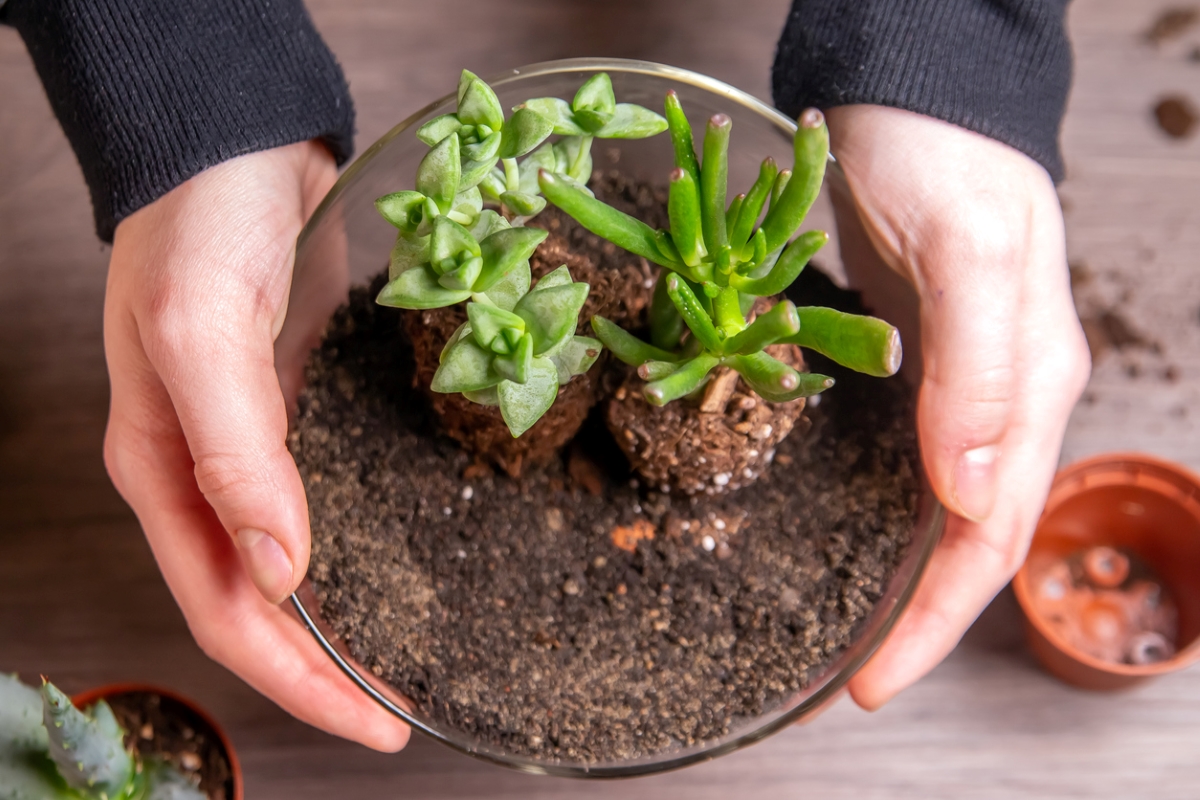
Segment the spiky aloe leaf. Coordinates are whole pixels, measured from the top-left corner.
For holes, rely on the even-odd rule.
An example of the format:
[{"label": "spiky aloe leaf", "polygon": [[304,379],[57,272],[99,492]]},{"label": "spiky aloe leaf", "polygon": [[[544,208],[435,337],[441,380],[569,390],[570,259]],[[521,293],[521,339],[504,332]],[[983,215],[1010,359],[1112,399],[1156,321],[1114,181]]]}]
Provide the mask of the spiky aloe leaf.
[{"label": "spiky aloe leaf", "polygon": [[524,102],[525,106],[532,109],[552,122],[554,134],[566,136],[581,136],[587,133],[574,119],[574,114],[569,103],[559,98],[547,97],[534,99]]},{"label": "spiky aloe leaf", "polygon": [[98,700],[88,716],[75,707],[67,696],[47,681],[42,686],[43,722],[48,736],[49,752],[64,780],[75,789],[98,795],[103,793],[114,799],[126,791],[134,777],[134,762],[124,747],[122,730],[107,703]]},{"label": "spiky aloe leaf", "polygon": [[870,316],[854,315],[823,307],[805,307],[797,309],[801,326],[798,332],[783,341],[814,350],[855,371],[878,377],[888,377],[898,372],[902,359],[902,346],[898,330],[882,320]]},{"label": "spiky aloe leaf", "polygon": [[503,136],[498,155],[502,158],[517,158],[532,151],[543,142],[553,131],[554,123],[533,109],[526,106],[519,106],[509,119],[505,121],[502,130]]},{"label": "spiky aloe leaf", "polygon": [[703,353],[679,365],[678,369],[665,376],[646,385],[644,395],[647,401],[654,405],[661,406],[674,400],[692,393],[706,382],[712,370],[720,363],[719,359],[708,353]]},{"label": "spiky aloe leaf", "polygon": [[572,283],[544,288],[536,288],[518,302],[513,311],[524,320],[534,343],[534,354],[541,355],[560,343],[565,338],[574,334],[578,321],[578,315],[587,299],[589,288],[587,283]]},{"label": "spiky aloe leaf", "polygon": [[602,343],[621,361],[635,367],[652,360],[672,362],[677,361],[678,357],[672,353],[662,350],[644,342],[612,322],[600,316],[594,316],[591,321],[592,328]]},{"label": "spiky aloe leaf", "polygon": [[785,300],[775,305],[768,311],[760,315],[748,326],[740,332],[724,341],[723,351],[728,354],[744,355],[761,351],[766,346],[794,335],[801,329],[801,322],[794,304]]},{"label": "spiky aloe leaf", "polygon": [[429,264],[425,264],[405,271],[387,284],[376,298],[376,302],[381,305],[409,309],[429,309],[450,306],[468,299],[472,293],[468,290],[454,290],[443,287],[439,282],[440,277]]},{"label": "spiky aloe leaf", "polygon": [[618,246],[657,264],[671,268],[678,268],[684,266],[679,262],[673,262],[662,255],[657,246],[655,231],[644,223],[589,196],[580,189],[546,170],[539,172],[539,183],[545,197],[589,230]]},{"label": "spiky aloe leaf", "polygon": [[784,402],[817,394],[834,385],[834,380],[827,376],[814,373],[802,373],[763,352],[733,356],[726,359],[725,363],[739,373],[751,388],[766,400],[773,402]]},{"label": "spiky aloe leaf", "polygon": [[484,263],[483,271],[475,287],[475,291],[485,292],[521,262],[525,262],[548,235],[548,231],[536,228],[518,227],[497,231],[480,242],[481,252]]},{"label": "spiky aloe leaf", "polygon": [[574,377],[588,371],[598,358],[602,350],[603,344],[598,340],[582,336],[572,336],[560,349],[548,356],[554,363],[558,371],[558,377],[560,385],[565,385]]},{"label": "spiky aloe leaf", "polygon": [[34,798],[47,800],[75,796],[59,775],[48,754],[49,742],[42,720],[43,714],[42,700],[38,691],[21,683],[15,675],[0,674],[0,798]]},{"label": "spiky aloe leaf", "polygon": [[767,297],[784,292],[796,279],[815,253],[829,241],[829,234],[823,231],[808,231],[801,235],[784,250],[782,254],[766,275],[756,279],[733,274],[730,279],[730,284],[745,294],[761,297]]},{"label": "spiky aloe leaf", "polygon": [[559,390],[558,369],[549,358],[535,358],[529,366],[524,384],[506,380],[496,386],[501,414],[513,436],[517,438],[535,424],[553,404]]},{"label": "spiky aloe leaf", "polygon": [[638,139],[647,138],[661,133],[667,129],[667,122],[663,117],[650,110],[635,104],[620,103],[616,105],[611,119],[600,128],[594,131],[594,135],[598,138],[621,139]]},{"label": "spiky aloe leaf", "polygon": [[416,190],[431,199],[443,214],[449,211],[460,188],[461,168],[459,140],[457,134],[450,134],[428,152],[419,164],[416,181]]},{"label": "spiky aloe leaf", "polygon": [[591,77],[580,87],[572,101],[571,106],[576,123],[587,131],[593,133],[601,129],[615,116],[616,102],[611,80],[608,74],[601,72]]},{"label": "spiky aloe leaf", "polygon": [[441,363],[431,382],[431,391],[442,393],[455,393],[479,391],[498,384],[502,378],[492,369],[494,354],[490,351],[480,347],[473,337],[464,335],[448,345],[441,355]]},{"label": "spiky aloe leaf", "polygon": [[829,151],[829,134],[824,118],[819,110],[809,108],[800,115],[797,132],[794,141],[795,162],[793,175],[771,207],[762,225],[766,238],[766,245],[769,252],[781,247],[795,232],[803,221],[819,192],[823,179]]}]

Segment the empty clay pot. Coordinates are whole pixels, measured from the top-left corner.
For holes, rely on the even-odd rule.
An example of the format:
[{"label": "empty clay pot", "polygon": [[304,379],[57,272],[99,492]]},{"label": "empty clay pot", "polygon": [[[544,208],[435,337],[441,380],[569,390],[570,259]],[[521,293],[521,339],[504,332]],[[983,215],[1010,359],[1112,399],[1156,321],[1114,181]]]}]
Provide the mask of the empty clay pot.
[{"label": "empty clay pot", "polygon": [[1200,659],[1200,479],[1181,466],[1139,453],[1101,455],[1070,465],[1057,474],[1025,562],[1013,581],[1014,592],[1025,614],[1028,639],[1034,654],[1048,671],[1068,683],[1094,691],[1126,688],[1149,678],[1186,667]]}]

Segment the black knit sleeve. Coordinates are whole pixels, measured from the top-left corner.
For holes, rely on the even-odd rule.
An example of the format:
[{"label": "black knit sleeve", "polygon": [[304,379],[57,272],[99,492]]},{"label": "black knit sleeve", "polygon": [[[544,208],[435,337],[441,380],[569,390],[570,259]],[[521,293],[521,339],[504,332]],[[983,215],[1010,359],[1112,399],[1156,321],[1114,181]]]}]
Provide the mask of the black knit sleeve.
[{"label": "black knit sleeve", "polygon": [[338,64],[319,36],[301,0],[9,0],[0,10],[0,20],[15,27],[25,42],[57,116],[79,160],[92,197],[98,235],[108,242],[122,219],[203,170],[235,156],[310,139],[323,139],[340,164],[352,154],[354,114],[346,83]]},{"label": "black knit sleeve", "polygon": [[1065,31],[1066,0],[794,0],[778,49],[773,71],[773,88],[776,105],[793,116],[809,105],[821,108],[852,104],[877,104],[919,112],[983,134],[1010,145],[1038,161],[1056,181],[1063,178],[1063,163],[1057,139],[1071,79],[1072,57]]}]

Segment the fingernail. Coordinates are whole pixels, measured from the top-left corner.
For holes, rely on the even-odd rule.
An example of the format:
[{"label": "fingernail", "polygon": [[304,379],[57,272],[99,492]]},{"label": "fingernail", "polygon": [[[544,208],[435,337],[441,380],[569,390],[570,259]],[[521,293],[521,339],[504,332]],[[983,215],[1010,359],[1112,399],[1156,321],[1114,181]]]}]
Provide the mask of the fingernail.
[{"label": "fingernail", "polygon": [[995,503],[997,490],[995,477],[997,458],[1000,450],[994,445],[988,445],[964,452],[956,466],[954,478],[954,497],[963,516],[975,522],[981,521],[989,516]]},{"label": "fingernail", "polygon": [[293,572],[293,566],[286,552],[275,538],[261,530],[246,528],[238,531],[235,535],[237,545],[242,554],[243,562],[253,582],[267,600],[276,604],[283,601],[290,591]]}]

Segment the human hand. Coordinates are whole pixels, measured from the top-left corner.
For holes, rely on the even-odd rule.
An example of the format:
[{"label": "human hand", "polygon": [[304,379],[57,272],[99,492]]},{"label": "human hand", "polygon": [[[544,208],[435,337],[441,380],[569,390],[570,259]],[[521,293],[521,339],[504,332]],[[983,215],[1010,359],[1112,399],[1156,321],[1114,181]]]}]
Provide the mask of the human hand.
[{"label": "human hand", "polygon": [[397,751],[407,742],[408,728],[381,709],[345,678],[295,619],[277,606],[301,581],[307,569],[310,543],[304,487],[286,445],[286,406],[275,367],[273,344],[287,310],[296,236],[337,176],[332,157],[319,143],[307,142],[235,158],[201,173],[122,221],[116,231],[108,278],[104,331],[112,394],[104,457],[114,484],[136,512],[162,572],[201,649],[293,715],[324,730],[380,750]]},{"label": "human hand", "polygon": [[1050,176],[1033,160],[1005,144],[941,121],[893,108],[861,105],[832,108],[828,114],[832,150],[845,173],[849,196],[835,197],[843,258],[852,277],[871,272],[896,285],[901,275],[917,290],[923,374],[918,405],[918,427],[925,468],[934,490],[952,514],[910,607],[882,647],[848,685],[857,704],[874,711],[930,670],[950,652],[973,621],[1021,566],[1054,473],[1067,420],[1089,377],[1090,358],[1070,293],[1061,209]]}]

